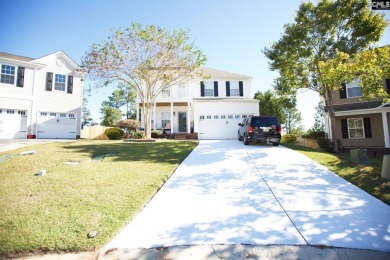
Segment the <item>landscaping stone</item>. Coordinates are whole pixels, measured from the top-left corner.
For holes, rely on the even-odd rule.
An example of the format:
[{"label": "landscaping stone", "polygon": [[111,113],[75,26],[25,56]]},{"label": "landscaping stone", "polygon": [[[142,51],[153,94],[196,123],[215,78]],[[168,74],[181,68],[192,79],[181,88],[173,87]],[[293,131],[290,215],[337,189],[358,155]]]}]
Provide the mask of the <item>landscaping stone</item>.
[{"label": "landscaping stone", "polygon": [[81,163],[79,162],[65,162],[64,165],[78,165]]},{"label": "landscaping stone", "polygon": [[98,231],[90,231],[87,236],[89,238],[93,238],[97,236],[98,235]]},{"label": "landscaping stone", "polygon": [[37,151],[35,150],[32,150],[28,151],[22,152],[18,155],[23,155],[21,156],[26,155],[32,155],[37,153]]},{"label": "landscaping stone", "polygon": [[4,162],[9,159],[12,158],[12,155],[4,155],[0,157],[0,163]]},{"label": "landscaping stone", "polygon": [[156,142],[156,139],[125,139],[124,142],[130,142],[141,143],[145,143]]},{"label": "landscaping stone", "polygon": [[41,176],[42,176],[46,174],[46,170],[39,170],[38,174],[36,175]]},{"label": "landscaping stone", "polygon": [[108,153],[110,154],[106,154],[105,157],[112,157],[118,155],[118,153]]}]

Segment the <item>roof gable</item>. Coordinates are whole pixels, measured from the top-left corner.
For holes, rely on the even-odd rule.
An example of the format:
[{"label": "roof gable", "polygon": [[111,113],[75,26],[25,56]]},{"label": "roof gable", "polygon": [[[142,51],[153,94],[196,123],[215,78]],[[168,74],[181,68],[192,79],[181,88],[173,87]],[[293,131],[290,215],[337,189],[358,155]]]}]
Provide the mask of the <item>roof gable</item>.
[{"label": "roof gable", "polygon": [[246,75],[240,74],[224,71],[214,69],[205,67],[201,67],[197,70],[203,75],[201,76],[205,79],[221,79],[236,80],[234,79],[241,80],[250,80],[253,78],[251,77]]},{"label": "roof gable", "polygon": [[46,60],[54,57],[58,59],[62,59],[64,60],[73,67],[73,69],[77,70],[81,70],[81,67],[72,59],[62,51],[58,51],[58,52],[47,55],[42,57],[35,60],[34,61],[34,62],[45,63]]}]

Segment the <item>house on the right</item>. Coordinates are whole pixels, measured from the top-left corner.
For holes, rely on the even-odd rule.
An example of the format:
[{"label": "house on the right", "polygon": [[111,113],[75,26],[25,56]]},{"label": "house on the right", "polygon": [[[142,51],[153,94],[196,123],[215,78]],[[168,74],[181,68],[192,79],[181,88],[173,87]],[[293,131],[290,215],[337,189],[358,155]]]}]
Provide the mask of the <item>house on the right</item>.
[{"label": "house on the right", "polygon": [[[368,149],[370,153],[386,153],[390,152],[390,143],[390,103],[385,103],[380,99],[376,99],[369,101],[361,101],[361,88],[358,81],[354,81],[343,85],[341,90],[333,95],[335,116],[335,126],[337,138],[341,140],[343,149],[348,150],[352,148],[364,148]],[[325,107],[325,127],[329,137],[331,137],[330,124],[330,118],[327,110]],[[390,79],[384,79],[383,84],[384,90],[390,93]]]}]

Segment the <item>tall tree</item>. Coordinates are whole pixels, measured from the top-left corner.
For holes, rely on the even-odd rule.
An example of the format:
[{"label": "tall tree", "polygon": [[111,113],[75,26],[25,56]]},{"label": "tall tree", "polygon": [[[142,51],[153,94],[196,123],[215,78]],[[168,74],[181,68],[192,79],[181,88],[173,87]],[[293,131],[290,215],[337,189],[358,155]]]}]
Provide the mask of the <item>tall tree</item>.
[{"label": "tall tree", "polygon": [[323,103],[321,102],[319,102],[315,109],[316,111],[314,120],[315,120],[314,124],[311,129],[311,131],[316,132],[321,132],[325,131],[325,128],[324,115],[325,117]]},{"label": "tall tree", "polygon": [[286,120],[286,116],[284,112],[283,100],[275,94],[275,92],[271,90],[268,90],[264,92],[259,91],[255,93],[254,98],[260,101],[259,104],[259,109],[260,115],[265,115],[263,116],[269,115],[276,116],[280,122],[281,124],[285,124]]},{"label": "tall tree", "polygon": [[320,78],[322,74],[319,63],[335,58],[337,51],[351,55],[365,51],[376,42],[380,40],[386,26],[386,22],[383,13],[370,12],[368,0],[320,0],[316,5],[311,2],[305,2],[301,4],[297,12],[294,23],[285,25],[284,33],[279,41],[262,51],[270,61],[270,69],[279,71],[279,77],[276,81],[278,90],[283,93],[294,95],[298,89],[303,88],[311,89],[317,92],[323,97],[331,119],[331,130],[334,146],[334,152],[338,151],[336,139],[334,107],[333,102],[333,94],[340,89],[345,81],[341,81],[336,84],[328,84]]},{"label": "tall tree", "polygon": [[100,108],[100,112],[102,115],[102,120],[101,125],[106,126],[116,126],[117,123],[121,120],[122,116],[121,110],[117,108],[111,106],[110,102],[108,101],[103,101]]},{"label": "tall tree", "polygon": [[285,126],[287,134],[301,134],[301,124],[302,118],[301,114],[296,107],[297,106],[286,106],[284,109],[284,111],[286,118]]},{"label": "tall tree", "polygon": [[128,85],[136,91],[143,107],[143,113],[145,133],[146,137],[151,138],[151,115],[154,102],[159,93],[171,86],[189,79],[193,77],[196,69],[206,61],[206,57],[189,40],[188,31],[182,30],[176,30],[171,33],[164,28],[153,26],[143,26],[139,24],[133,23],[130,27],[116,30],[112,36],[105,42],[100,44],[93,44],[82,59],[83,66],[87,69],[89,77],[95,81],[98,87],[103,87],[112,82],[121,81]]},{"label": "tall tree", "polygon": [[92,123],[93,119],[91,115],[91,113],[89,109],[88,108],[88,100],[86,96],[84,94],[83,98],[82,115],[82,127],[83,127],[88,124]]}]

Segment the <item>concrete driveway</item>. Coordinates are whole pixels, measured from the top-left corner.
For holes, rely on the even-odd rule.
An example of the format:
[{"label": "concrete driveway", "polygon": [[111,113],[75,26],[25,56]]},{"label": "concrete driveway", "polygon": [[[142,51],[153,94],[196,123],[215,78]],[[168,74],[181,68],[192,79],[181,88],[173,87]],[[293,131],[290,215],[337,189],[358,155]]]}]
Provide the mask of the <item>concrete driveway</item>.
[{"label": "concrete driveway", "polygon": [[22,147],[26,147],[37,144],[53,142],[70,142],[75,141],[77,140],[67,139],[0,139],[0,152],[4,152],[17,149]]},{"label": "concrete driveway", "polygon": [[185,159],[172,176],[148,204],[102,251],[106,252],[113,249],[123,249],[154,248],[164,246],[221,244],[226,245],[238,244],[255,245],[318,245],[386,251],[390,252],[390,207],[304,156],[287,148],[262,145],[244,146],[242,142],[230,141],[201,141],[197,148]]}]

